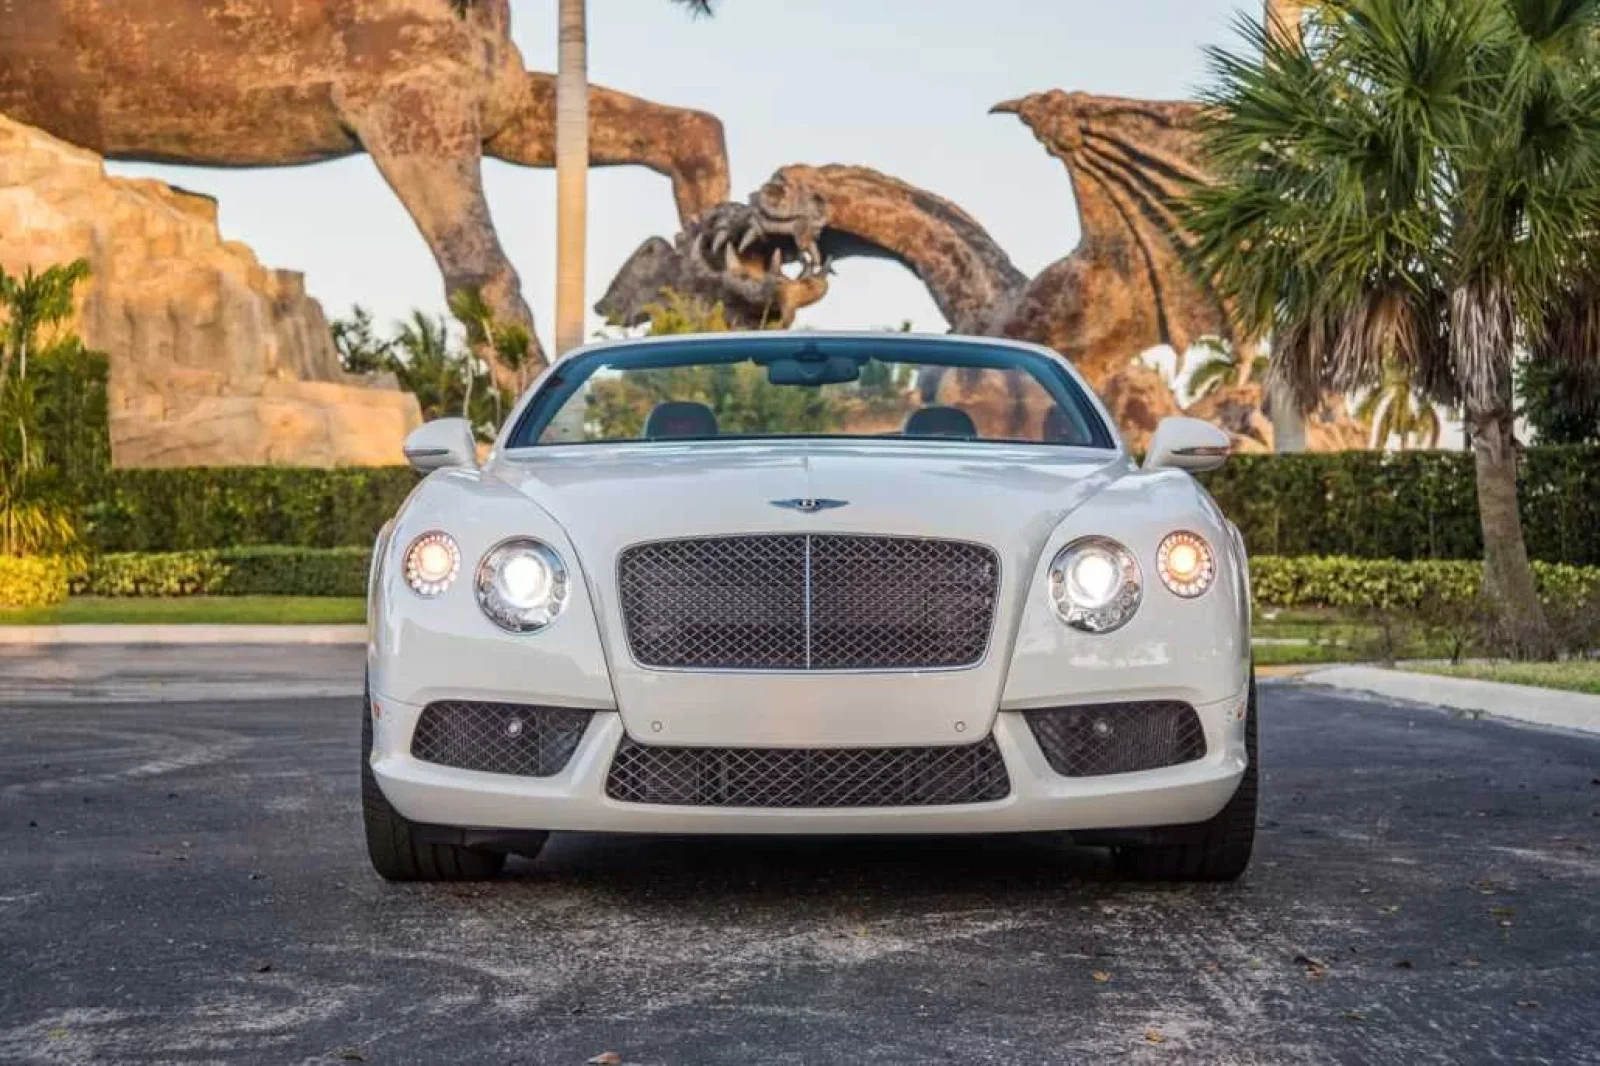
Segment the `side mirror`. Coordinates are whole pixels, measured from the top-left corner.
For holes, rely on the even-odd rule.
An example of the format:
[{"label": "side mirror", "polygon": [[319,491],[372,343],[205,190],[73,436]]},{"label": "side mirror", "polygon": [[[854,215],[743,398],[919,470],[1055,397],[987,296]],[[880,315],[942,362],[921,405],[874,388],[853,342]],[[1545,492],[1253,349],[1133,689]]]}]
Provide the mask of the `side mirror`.
[{"label": "side mirror", "polygon": [[1170,417],[1161,421],[1151,439],[1143,467],[1147,471],[1163,469],[1178,469],[1194,472],[1213,470],[1223,465],[1231,451],[1231,438],[1220,429],[1208,422],[1186,417]]},{"label": "side mirror", "polygon": [[417,470],[424,473],[447,467],[478,468],[476,445],[468,420],[461,418],[445,418],[426,423],[408,435],[403,444],[403,452],[408,462]]}]

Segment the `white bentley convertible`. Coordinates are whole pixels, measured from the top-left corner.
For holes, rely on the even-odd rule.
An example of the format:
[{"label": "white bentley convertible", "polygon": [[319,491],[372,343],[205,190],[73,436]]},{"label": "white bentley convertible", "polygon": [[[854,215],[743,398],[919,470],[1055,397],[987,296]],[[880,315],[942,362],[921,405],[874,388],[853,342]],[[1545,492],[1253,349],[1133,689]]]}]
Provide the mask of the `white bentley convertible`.
[{"label": "white bentley convertible", "polygon": [[370,590],[369,686],[362,761],[366,834],[373,866],[388,879],[491,877],[510,853],[535,854],[551,831],[885,834],[1069,831],[1076,841],[1112,848],[1124,870],[1153,878],[1234,879],[1249,863],[1256,817],[1256,723],[1245,552],[1237,531],[1188,473],[1222,463],[1229,440],[1205,422],[1167,420],[1138,464],[1072,366],[1048,350],[993,339],[789,332],[641,340],[590,347],[559,363],[527,392],[481,466],[466,422],[448,419],[423,426],[405,444],[411,463],[431,472],[377,539]]}]

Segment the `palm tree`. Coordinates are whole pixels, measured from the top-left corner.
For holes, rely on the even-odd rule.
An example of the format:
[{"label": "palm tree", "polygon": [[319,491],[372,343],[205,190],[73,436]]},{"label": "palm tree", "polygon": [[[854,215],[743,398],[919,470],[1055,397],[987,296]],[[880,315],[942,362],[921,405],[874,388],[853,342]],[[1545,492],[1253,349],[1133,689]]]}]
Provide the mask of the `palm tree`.
[{"label": "palm tree", "polygon": [[[1207,350],[1207,356],[1191,373],[1187,383],[1189,393],[1193,400],[1199,400],[1222,388],[1258,382],[1267,376],[1268,360],[1266,356],[1253,354],[1246,360],[1241,357],[1239,346],[1206,338],[1199,343]],[[1254,346],[1245,346],[1247,350],[1254,351]]]},{"label": "palm tree", "polygon": [[[1595,60],[1600,31],[1600,0],[1324,0],[1313,9],[1300,47],[1246,23],[1247,52],[1214,51],[1208,143],[1216,184],[1190,192],[1183,216],[1197,236],[1196,261],[1253,330],[1273,336],[1272,375],[1309,411],[1327,389],[1350,391],[1378,386],[1387,367],[1397,366],[1428,399],[1463,407],[1473,443],[1485,553],[1485,585],[1512,653],[1545,654],[1553,646],[1527,555],[1518,508],[1511,368],[1519,342],[1537,356],[1555,325],[1576,320],[1585,342],[1599,336],[1588,270],[1600,209],[1600,81]],[[1593,360],[1597,345],[1574,349]]]},{"label": "palm tree", "polygon": [[1366,395],[1356,409],[1357,418],[1373,426],[1373,447],[1382,449],[1391,438],[1398,437],[1402,448],[1411,447],[1414,441],[1428,448],[1437,448],[1443,426],[1437,408],[1417,393],[1409,375],[1402,367],[1390,366],[1385,370],[1381,384]]},{"label": "palm tree", "polygon": [[19,277],[0,270],[0,312],[5,316],[0,331],[0,553],[13,554],[39,550],[59,550],[70,546],[77,532],[72,514],[62,501],[40,497],[39,477],[46,474],[47,459],[38,429],[39,401],[36,382],[28,380],[29,357],[58,342],[77,342],[54,335],[74,312],[74,288],[91,273],[88,262],[82,260],[36,273],[30,268]]},{"label": "palm tree", "polygon": [[[556,349],[558,357],[581,345],[584,337],[587,206],[587,174],[589,155],[586,0],[559,0],[556,146],[557,196]],[[698,15],[710,15],[714,0],[674,0]]]}]

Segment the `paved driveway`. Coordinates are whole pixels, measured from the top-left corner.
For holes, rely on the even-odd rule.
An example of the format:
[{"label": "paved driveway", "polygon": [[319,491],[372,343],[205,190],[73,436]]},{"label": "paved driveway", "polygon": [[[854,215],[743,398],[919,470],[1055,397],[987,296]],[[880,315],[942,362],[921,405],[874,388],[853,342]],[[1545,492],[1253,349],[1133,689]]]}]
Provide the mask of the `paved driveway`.
[{"label": "paved driveway", "polygon": [[201,703],[101,701],[80,686],[80,702],[0,706],[0,1063],[305,1062],[577,1064],[608,1050],[630,1063],[1491,1062],[1600,1063],[1600,741],[1351,700],[1308,688],[1267,685],[1262,700],[1267,799],[1257,864],[1238,886],[1159,888],[1118,883],[1100,852],[1066,847],[1058,838],[844,840],[656,839],[558,835],[538,864],[514,863],[506,879],[488,885],[396,887],[377,881],[365,864],[356,812],[356,698]]}]

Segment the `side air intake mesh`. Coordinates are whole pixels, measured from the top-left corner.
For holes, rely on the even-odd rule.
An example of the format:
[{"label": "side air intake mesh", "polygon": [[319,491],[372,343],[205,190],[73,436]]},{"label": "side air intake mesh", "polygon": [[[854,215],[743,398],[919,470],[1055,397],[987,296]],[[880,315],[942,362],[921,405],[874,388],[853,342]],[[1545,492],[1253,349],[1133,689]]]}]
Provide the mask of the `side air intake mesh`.
[{"label": "side air intake mesh", "polygon": [[1026,711],[1024,715],[1051,768],[1061,775],[1076,777],[1098,776],[1173,766],[1203,758],[1206,752],[1204,730],[1195,709],[1182,702],[1134,702],[1126,703]]},{"label": "side air intake mesh", "polygon": [[570,761],[591,718],[592,712],[499,703],[447,701],[429,704],[421,714],[412,737],[411,754],[418,759],[445,766],[519,776],[546,777],[560,773]]}]

